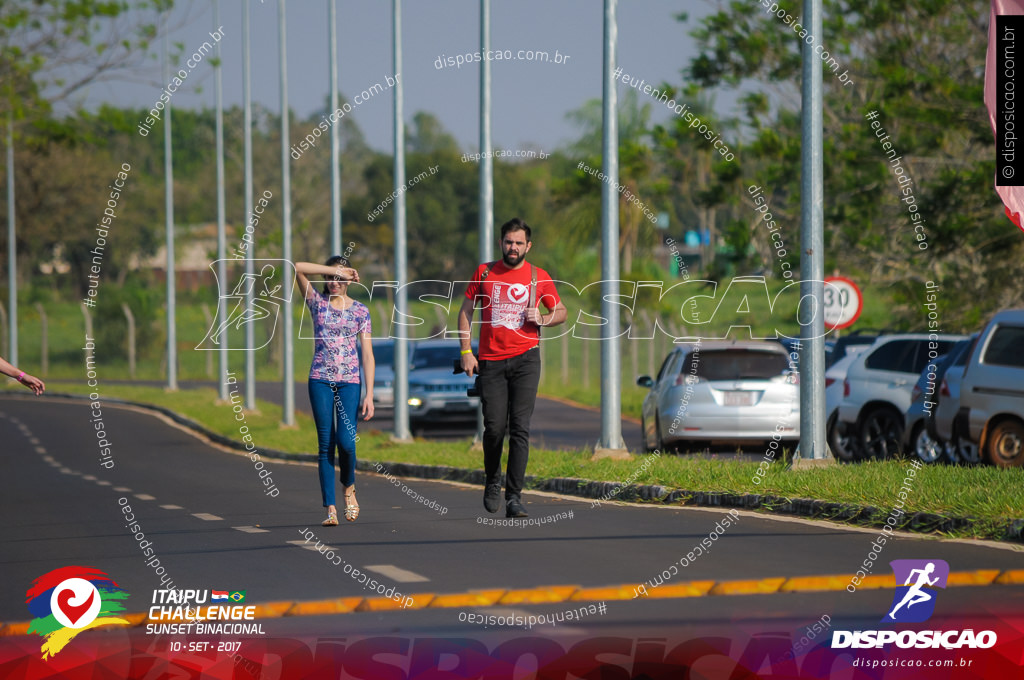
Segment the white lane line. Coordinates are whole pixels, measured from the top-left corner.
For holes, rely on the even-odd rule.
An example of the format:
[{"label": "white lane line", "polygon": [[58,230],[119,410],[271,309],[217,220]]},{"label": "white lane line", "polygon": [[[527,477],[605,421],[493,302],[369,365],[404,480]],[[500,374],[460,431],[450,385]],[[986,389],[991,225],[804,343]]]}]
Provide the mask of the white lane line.
[{"label": "white lane line", "polygon": [[262,533],[269,532],[269,530],[264,529],[251,526],[238,526],[236,527],[232,527],[233,529],[247,533]]},{"label": "white lane line", "polygon": [[132,490],[131,488],[125,487],[121,486],[123,487],[114,487],[114,489],[113,490],[124,493],[127,492],[131,492]]},{"label": "white lane line", "polygon": [[97,479],[95,476],[91,475],[84,475],[81,479],[88,481],[96,481]]},{"label": "white lane line", "polygon": [[394,565],[366,565],[364,569],[378,573],[394,581],[404,583],[429,581],[428,578],[410,571],[401,568]]},{"label": "white lane line", "polygon": [[203,520],[210,521],[220,521],[224,518],[208,513],[192,513],[193,516]]},{"label": "white lane line", "polygon": [[74,472],[70,469],[66,467],[61,467],[59,471],[63,474],[74,474]]},{"label": "white lane line", "polygon": [[[295,546],[316,552],[321,552],[315,547],[316,543],[312,542],[307,543],[306,541],[293,540],[295,541],[288,541],[287,543]],[[340,550],[340,548],[336,549],[331,546],[326,546],[325,551],[330,550]],[[321,543],[321,546],[325,545]]]},{"label": "white lane line", "polygon": [[110,486],[111,482],[103,480],[98,480],[96,483],[101,486]]},{"label": "white lane line", "polygon": [[33,436],[28,439],[29,443],[34,445],[38,445],[41,443],[39,439]]},{"label": "white lane line", "polygon": [[154,496],[147,494],[134,494],[134,497],[140,500],[149,501],[155,500]]},{"label": "white lane line", "polygon": [[42,454],[46,454],[47,452],[46,448],[41,446],[36,446],[35,449],[36,452]]},{"label": "white lane line", "polygon": [[160,505],[161,508],[169,510],[180,510],[185,509],[182,507],[177,505],[171,504],[163,504],[165,505]]}]

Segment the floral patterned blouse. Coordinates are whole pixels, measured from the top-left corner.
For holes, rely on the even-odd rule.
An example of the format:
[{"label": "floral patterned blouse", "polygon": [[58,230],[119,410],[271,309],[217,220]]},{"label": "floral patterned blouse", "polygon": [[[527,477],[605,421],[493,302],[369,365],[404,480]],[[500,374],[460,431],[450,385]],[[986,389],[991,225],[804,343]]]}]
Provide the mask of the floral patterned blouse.
[{"label": "floral patterned blouse", "polygon": [[360,368],[357,347],[357,333],[371,333],[371,321],[368,307],[354,300],[348,309],[338,310],[329,305],[329,297],[315,290],[313,295],[307,297],[306,304],[311,309],[315,341],[315,347],[309,378],[342,383],[360,383]]}]

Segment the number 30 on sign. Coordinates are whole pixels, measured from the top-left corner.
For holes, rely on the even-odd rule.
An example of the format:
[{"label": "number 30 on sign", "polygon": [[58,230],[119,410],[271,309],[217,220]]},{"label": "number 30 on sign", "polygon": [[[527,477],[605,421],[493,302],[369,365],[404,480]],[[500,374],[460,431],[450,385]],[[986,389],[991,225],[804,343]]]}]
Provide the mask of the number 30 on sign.
[{"label": "number 30 on sign", "polygon": [[844,277],[827,277],[823,283],[827,284],[824,290],[824,323],[827,328],[843,329],[852,325],[860,316],[863,305],[862,293],[853,281]]}]

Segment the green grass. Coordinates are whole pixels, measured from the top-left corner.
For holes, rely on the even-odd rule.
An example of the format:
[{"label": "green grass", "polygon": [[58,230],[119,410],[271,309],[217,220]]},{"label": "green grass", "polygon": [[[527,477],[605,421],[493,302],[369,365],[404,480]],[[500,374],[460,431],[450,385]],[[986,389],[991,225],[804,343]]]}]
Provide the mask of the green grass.
[{"label": "green grass", "polygon": [[[583,450],[571,452],[531,449],[529,473],[540,478],[569,477],[599,481],[624,481],[633,477],[636,484],[654,484],[693,491],[766,494],[790,498],[806,498],[891,509],[907,474],[908,461],[871,462],[794,471],[781,462],[772,462],[760,484],[755,483],[759,463],[742,461],[727,457],[664,454],[651,458],[646,470],[640,470],[646,459],[590,461],[591,451]],[[999,526],[1009,520],[1024,518],[1024,469],[999,469],[992,467],[959,467],[939,465],[925,467],[912,479],[905,509],[907,513],[922,512],[982,520],[977,524],[956,534],[963,537],[1000,538]],[[214,389],[181,390],[173,393],[157,388],[114,385],[102,387],[102,398],[114,397],[164,406],[200,423],[212,431],[239,440],[238,425],[229,404],[218,402]],[[360,426],[359,457],[364,460],[475,468],[482,467],[481,453],[470,451],[469,440],[458,442],[417,441],[412,445],[392,443],[388,434]],[[246,412],[246,421],[257,447],[297,453],[314,453],[316,438],[311,415],[297,411],[295,428],[281,427],[281,407],[260,401],[257,412]],[[53,382],[47,384],[49,392],[86,393],[82,383]]]}]

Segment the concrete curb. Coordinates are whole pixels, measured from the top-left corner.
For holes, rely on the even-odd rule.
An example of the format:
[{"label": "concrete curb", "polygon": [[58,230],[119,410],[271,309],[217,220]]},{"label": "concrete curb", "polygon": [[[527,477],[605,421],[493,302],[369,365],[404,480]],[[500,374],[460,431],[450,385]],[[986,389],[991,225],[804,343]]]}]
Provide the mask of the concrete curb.
[{"label": "concrete curb", "polygon": [[[619,482],[605,482],[573,478],[539,478],[528,474],[525,480],[525,488],[603,501],[642,502],[689,506],[731,508],[765,511],[877,528],[885,526],[891,511],[874,507],[819,500],[768,495],[669,489],[660,485],[625,485]],[[441,480],[483,485],[485,476],[481,469],[469,469],[445,466],[378,461],[392,476],[433,480]],[[918,512],[901,516],[892,529],[927,534],[967,530],[991,521],[966,517],[951,517],[930,513]],[[244,444],[209,430],[200,424],[168,409],[150,404],[107,397],[103,399],[104,403],[127,405],[157,412],[223,446],[248,453]],[[995,523],[1002,532],[997,540],[1024,543],[1024,518]],[[265,458],[316,463],[317,455],[310,453],[290,453],[261,447],[258,452]],[[44,396],[89,402],[88,396],[64,393],[48,393]],[[357,469],[364,472],[376,472],[377,461],[358,460]],[[2,394],[18,398],[38,398],[11,392]]]}]

